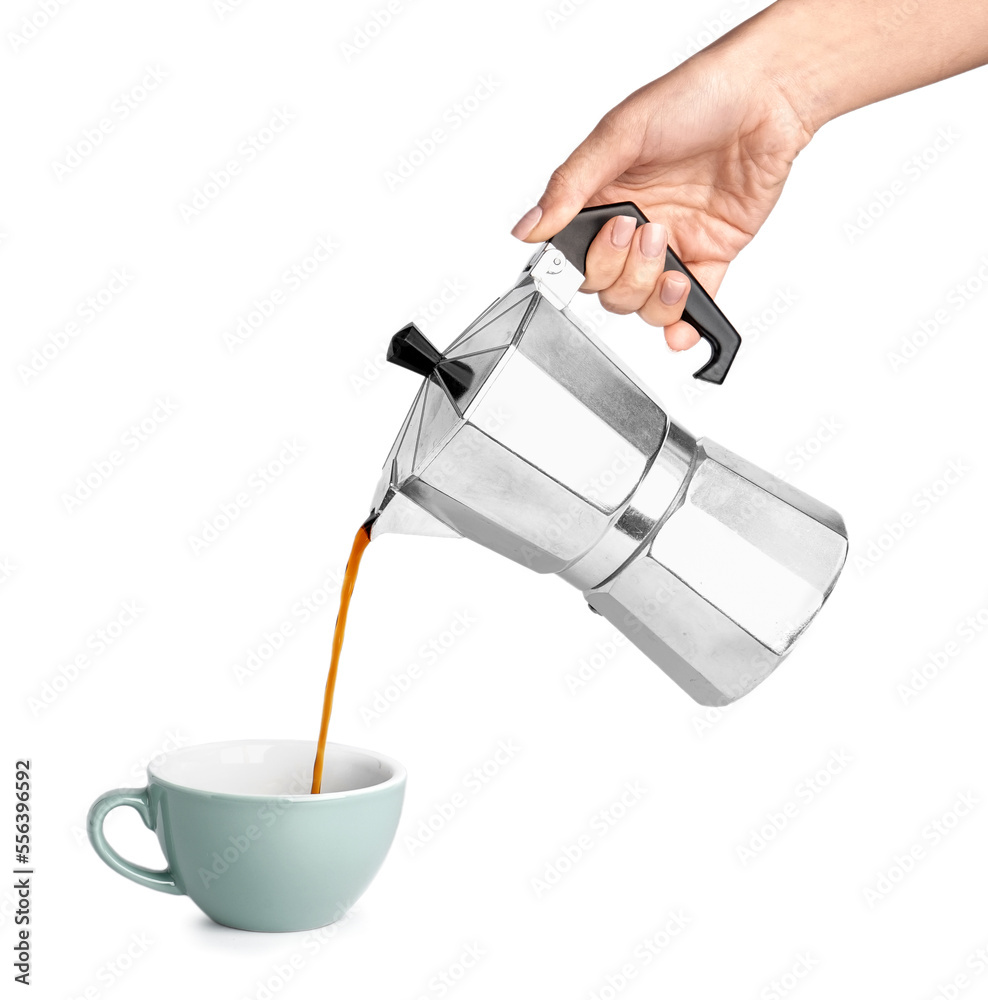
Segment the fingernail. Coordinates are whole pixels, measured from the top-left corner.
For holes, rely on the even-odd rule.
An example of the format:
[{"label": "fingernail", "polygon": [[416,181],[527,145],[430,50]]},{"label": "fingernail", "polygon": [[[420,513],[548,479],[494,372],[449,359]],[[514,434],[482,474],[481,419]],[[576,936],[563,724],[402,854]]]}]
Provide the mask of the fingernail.
[{"label": "fingernail", "polygon": [[512,229],[511,234],[516,238],[523,240],[529,235],[538,223],[543,213],[541,206],[535,206],[525,213]]},{"label": "fingernail", "polygon": [[660,298],[663,304],[668,305],[674,305],[680,301],[688,286],[688,280],[675,272],[668,275],[664,281],[660,293]]},{"label": "fingernail", "polygon": [[614,247],[620,249],[624,249],[629,246],[637,225],[636,218],[629,216],[619,216],[615,218],[611,233],[611,241]]},{"label": "fingernail", "polygon": [[644,225],[640,244],[642,253],[646,258],[656,258],[665,250],[667,236],[665,227],[659,223],[648,223]]}]

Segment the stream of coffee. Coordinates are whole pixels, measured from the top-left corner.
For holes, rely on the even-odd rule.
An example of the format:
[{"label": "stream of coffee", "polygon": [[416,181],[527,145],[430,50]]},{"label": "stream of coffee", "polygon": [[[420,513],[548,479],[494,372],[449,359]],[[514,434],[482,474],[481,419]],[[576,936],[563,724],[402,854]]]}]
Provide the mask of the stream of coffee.
[{"label": "stream of coffee", "polygon": [[320,731],[313,769],[311,793],[317,795],[321,790],[323,767],[328,727],[332,709],[338,666],[344,638],[348,610],[363,552],[371,541],[370,528],[373,522],[370,518],[357,531],[347,564],[341,590],[340,605],[335,627],[329,671],[326,684]]}]

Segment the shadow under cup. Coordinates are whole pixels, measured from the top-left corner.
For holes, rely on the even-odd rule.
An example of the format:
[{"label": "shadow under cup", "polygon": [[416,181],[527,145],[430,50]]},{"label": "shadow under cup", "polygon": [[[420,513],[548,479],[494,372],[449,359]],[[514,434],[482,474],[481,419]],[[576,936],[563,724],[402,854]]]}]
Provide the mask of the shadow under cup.
[{"label": "shadow under cup", "polygon": [[[340,919],[371,883],[393,842],[403,803],[406,771],[398,762],[374,752],[327,743],[321,794],[310,794],[315,741],[248,740],[185,747],[162,756],[149,766],[147,788],[115,789],[98,798],[89,811],[88,830],[91,843],[104,862],[124,876],[158,891],[187,895],[214,921],[234,928],[263,931],[309,930]],[[119,805],[132,806],[157,836],[168,865],[163,871],[144,868],[121,857],[103,837],[103,820],[109,811]]]}]

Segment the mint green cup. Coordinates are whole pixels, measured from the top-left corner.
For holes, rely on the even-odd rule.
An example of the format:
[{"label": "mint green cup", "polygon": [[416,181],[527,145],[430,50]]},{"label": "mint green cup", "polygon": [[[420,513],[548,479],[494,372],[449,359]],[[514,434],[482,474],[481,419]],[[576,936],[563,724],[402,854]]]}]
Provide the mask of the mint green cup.
[{"label": "mint green cup", "polygon": [[[245,740],[185,747],[163,755],[148,766],[148,786],[108,791],[94,802],[88,816],[88,837],[99,857],[114,870],[137,883],[162,892],[188,895],[211,919],[226,926],[253,931],[293,931],[313,929],[337,921],[364,892],[380,868],[393,842],[403,803],[406,773],[400,763],[375,752],[327,743],[321,794],[310,794],[315,741]],[[159,840],[168,868],[156,871],[127,861],[104,839],[103,821],[111,809],[124,805],[134,808]]]}]

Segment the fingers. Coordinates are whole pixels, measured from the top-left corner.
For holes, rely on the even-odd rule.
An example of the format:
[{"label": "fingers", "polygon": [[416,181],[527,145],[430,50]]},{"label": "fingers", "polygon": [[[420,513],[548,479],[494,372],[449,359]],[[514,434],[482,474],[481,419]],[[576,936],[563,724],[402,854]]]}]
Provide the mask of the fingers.
[{"label": "fingers", "polygon": [[[625,248],[626,232],[634,220],[629,217],[619,217],[605,226],[590,247],[587,257],[587,278],[582,287],[582,291],[597,291],[600,302],[609,311],[620,314],[636,312],[650,325],[665,328],[665,338],[670,349],[681,352],[699,343],[700,336],[693,326],[682,319],[692,287],[691,279],[677,270],[664,270],[667,246],[665,230],[660,224],[650,223],[637,230]],[[693,264],[694,276],[711,293],[718,289],[726,269],[726,264],[719,262]]]},{"label": "fingers", "polygon": [[[665,227],[658,223],[648,223],[634,231],[626,252],[608,245],[598,236],[592,248],[594,261],[589,253],[587,270],[591,287],[598,289],[600,302],[608,311],[623,314],[642,310],[651,300],[660,284],[666,257],[667,235]],[[598,277],[595,266],[600,259],[603,266],[603,275]],[[619,272],[616,265],[622,255],[624,259]],[[676,318],[669,313],[669,321]]]},{"label": "fingers", "polygon": [[[689,265],[694,278],[711,296],[716,294],[726,273],[727,263],[720,261],[696,262]],[[668,345],[673,351],[687,350],[697,344],[700,339],[698,332],[687,322],[681,320],[665,324],[665,338]],[[679,310],[680,315],[685,307],[689,292],[673,307]],[[689,280],[680,275],[684,281]]]},{"label": "fingers", "polygon": [[656,326],[669,327],[681,319],[691,285],[689,279],[678,271],[670,270],[662,274],[645,303],[638,310],[642,318],[651,325]]},{"label": "fingers", "polygon": [[638,222],[633,216],[618,216],[605,224],[588,248],[586,263],[586,278],[580,289],[587,292],[598,292],[612,285],[622,275]]},{"label": "fingers", "polygon": [[687,322],[680,320],[665,327],[665,337],[667,344],[671,350],[676,351],[686,350],[694,346],[700,341],[700,337],[696,330]]},{"label": "fingers", "polygon": [[512,235],[519,239],[533,243],[548,240],[566,226],[587,203],[597,191],[616,178],[631,165],[641,146],[641,136],[635,136],[634,130],[615,125],[606,115],[592,132],[552,174],[544,193],[536,205],[523,216],[512,230]]},{"label": "fingers", "polygon": [[619,216],[607,223],[590,246],[587,257],[587,277],[582,287],[582,291],[597,292],[602,305],[609,311],[621,314],[636,312],[650,325],[665,327],[666,340],[671,349],[678,351],[688,349],[699,341],[699,335],[691,325],[681,319],[691,288],[690,279],[676,270],[664,270],[667,245],[667,232],[661,224],[649,223],[635,230],[636,220],[629,216]]}]

